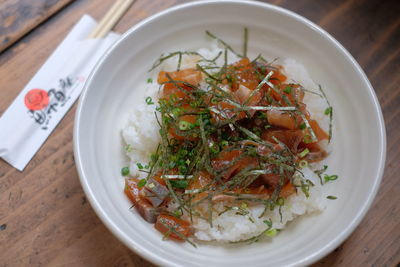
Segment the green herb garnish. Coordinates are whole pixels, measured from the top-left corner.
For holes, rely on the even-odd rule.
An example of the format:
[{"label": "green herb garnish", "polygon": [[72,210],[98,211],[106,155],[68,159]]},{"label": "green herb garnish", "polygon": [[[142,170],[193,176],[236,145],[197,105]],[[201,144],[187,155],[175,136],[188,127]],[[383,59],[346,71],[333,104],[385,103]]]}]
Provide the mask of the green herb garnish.
[{"label": "green herb garnish", "polygon": [[143,165],[140,163],[136,163],[137,166],[139,170],[140,170],[144,169]]},{"label": "green herb garnish", "polygon": [[325,109],[324,114],[326,115],[330,115],[332,112],[332,107],[329,107]]},{"label": "green herb garnish", "polygon": [[309,152],[310,152],[308,148],[305,148],[302,152],[297,155],[301,158],[305,157]]},{"label": "green herb garnish", "polygon": [[172,186],[172,187],[176,188],[183,189],[187,188],[189,183],[187,180],[170,180],[170,182]]},{"label": "green herb garnish", "polygon": [[148,105],[150,105],[154,104],[154,103],[151,97],[149,95],[148,98],[147,96],[145,100]]},{"label": "green herb garnish", "polygon": [[126,176],[129,175],[130,172],[129,167],[123,167],[121,170],[121,174],[122,176]]},{"label": "green herb garnish", "polygon": [[[188,83],[186,77],[178,77],[187,70],[176,73],[165,72],[166,79],[160,86],[160,90],[167,84],[182,94],[163,95],[157,104],[155,115],[158,123],[161,140],[156,152],[152,154],[145,167],[138,162],[137,166],[140,171],[147,173],[147,177],[137,183],[139,188],[145,186],[155,191],[161,188],[151,179],[160,178],[165,182],[167,200],[173,203],[168,211],[160,210],[172,216],[186,218],[192,222],[195,218],[206,221],[211,227],[215,226],[214,218],[226,212],[230,215],[245,216],[251,223],[257,223],[252,217],[250,203],[264,205],[264,211],[258,216],[262,221],[269,212],[278,209],[282,220],[282,213],[285,209],[285,199],[281,194],[288,182],[304,193],[306,197],[310,197],[310,188],[315,185],[303,175],[302,169],[310,166],[306,160],[312,160],[309,149],[299,142],[310,143],[318,141],[308,119],[307,111],[302,108],[302,100],[295,93],[299,90],[307,90],[294,83],[288,85],[279,80],[280,69],[272,65],[260,55],[251,61],[247,59],[248,53],[248,31],[245,27],[244,32],[243,54],[239,54],[227,43],[207,30],[206,34],[223,46],[223,50],[209,60],[196,52],[188,51],[178,51],[161,56],[153,65],[152,69],[158,67],[166,60],[174,57],[177,62],[176,70],[181,70],[183,60],[185,56],[197,56],[196,68],[187,71],[195,73],[192,77],[203,77],[201,82]],[[292,146],[285,138],[267,137],[271,131],[285,131],[266,114],[271,111],[278,111],[296,119],[304,139],[296,141],[300,148]],[[256,236],[235,243],[253,243],[266,236],[274,237],[280,230],[273,228],[272,220],[263,220],[267,227]],[[222,196],[232,200],[222,210],[216,211],[215,201]],[[278,179],[277,183],[271,184],[266,181],[261,181],[263,187],[259,187],[261,175],[272,175]],[[228,64],[229,52],[243,58],[239,63]],[[325,182],[338,179],[334,176],[324,175]],[[178,232],[173,226],[168,231],[165,237]],[[150,96],[145,100],[148,105],[155,104]],[[239,92],[246,92],[246,88],[250,90],[242,99]],[[221,55],[224,62],[223,66],[218,66],[216,60],[222,61]],[[317,173],[322,181],[323,171]],[[332,116],[331,105],[327,115]],[[182,236],[183,240],[190,242],[186,237]],[[147,82],[154,82],[150,77]],[[257,187],[257,193],[253,193]]]},{"label": "green herb garnish", "polygon": [[147,182],[147,180],[146,179],[142,179],[138,181],[140,182],[137,183],[138,188],[141,188],[145,186]]},{"label": "green herb garnish", "polygon": [[326,175],[325,173],[324,177],[324,181],[326,182],[333,181],[338,179],[338,175]]},{"label": "green herb garnish", "polygon": [[288,86],[287,85],[283,91],[288,94],[291,94],[292,87]]},{"label": "green herb garnish", "polygon": [[191,123],[186,121],[180,121],[179,124],[179,128],[181,131],[185,131],[190,129],[194,127],[195,126]]},{"label": "green herb garnish", "polygon": [[266,231],[265,234],[265,235],[269,237],[273,237],[277,235],[278,232],[277,229],[270,229]]},{"label": "green herb garnish", "polygon": [[298,164],[300,168],[306,168],[308,166],[308,162],[306,160],[302,160],[298,162],[300,163]]}]

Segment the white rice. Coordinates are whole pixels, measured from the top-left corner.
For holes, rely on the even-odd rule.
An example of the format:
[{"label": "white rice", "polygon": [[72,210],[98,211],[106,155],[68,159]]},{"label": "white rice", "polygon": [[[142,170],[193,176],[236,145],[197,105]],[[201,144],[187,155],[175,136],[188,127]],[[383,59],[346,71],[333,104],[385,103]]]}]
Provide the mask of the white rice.
[{"label": "white rice", "polygon": [[[283,229],[287,223],[301,215],[323,211],[326,199],[322,197],[321,186],[317,176],[308,167],[302,170],[304,174],[316,186],[310,187],[310,195],[308,199],[301,190],[286,199],[281,209],[282,218],[277,207],[272,211],[267,211],[263,217],[259,218],[264,209],[264,205],[247,206],[248,216],[237,215],[235,210],[230,210],[219,216],[217,214],[225,209],[223,202],[214,206],[213,221],[213,228],[208,221],[201,219],[195,219],[193,225],[196,230],[195,235],[197,239],[209,241],[214,240],[224,242],[241,240],[250,238],[263,232],[267,227],[264,220],[271,220],[274,229]],[[144,102],[135,107],[122,134],[124,140],[127,145],[126,153],[130,160],[130,174],[134,176],[143,177],[143,173],[138,171],[137,163],[146,164],[149,160],[150,154],[154,153],[160,141],[159,128],[154,115],[156,105],[148,105]],[[288,77],[288,81],[292,81],[302,84],[306,89],[319,93],[318,87],[310,77],[304,66],[292,59],[286,59],[276,63],[283,66],[284,74]],[[329,126],[329,117],[323,115],[326,105],[325,100],[317,95],[306,93],[304,100],[312,118],[318,120],[322,128],[327,130]],[[208,59],[215,58],[222,49],[214,42],[207,48],[203,48],[196,51]],[[174,71],[178,62],[176,57],[163,63],[154,73],[153,81],[156,81],[156,75],[159,70]],[[200,57],[196,56],[183,56],[181,68],[193,68]],[[154,82],[148,85],[145,97],[150,96],[156,104],[157,102],[158,85]],[[240,59],[229,52],[228,62],[232,63]],[[223,56],[218,59],[218,64],[223,65]]]},{"label": "white rice", "polygon": [[297,194],[292,195],[286,199],[284,204],[281,209],[282,218],[279,212],[279,208],[276,208],[272,211],[268,210],[260,219],[259,216],[264,212],[264,205],[249,206],[246,210],[250,213],[246,216],[238,214],[236,210],[230,210],[218,216],[217,214],[225,210],[225,206],[221,203],[214,206],[214,214],[212,222],[213,226],[212,228],[208,221],[196,218],[193,225],[196,229],[195,236],[199,239],[209,241],[213,240],[225,242],[230,241],[237,241],[247,239],[257,235],[266,230],[267,226],[264,222],[266,219],[272,221],[273,229],[283,229],[287,222],[294,220],[298,216],[315,212],[319,212],[323,210],[325,201],[321,196],[321,187],[318,178],[313,171],[308,168],[302,170],[305,176],[313,182],[315,186],[310,188],[310,196],[308,199],[300,189]]},{"label": "white rice", "polygon": [[137,163],[140,163],[144,165],[149,161],[151,153],[155,152],[161,140],[159,133],[159,127],[154,112],[156,112],[156,105],[148,105],[144,100],[149,96],[155,104],[158,100],[158,90],[159,86],[156,84],[147,84],[146,93],[143,100],[133,108],[132,113],[129,117],[126,127],[123,129],[122,134],[124,140],[126,144],[125,149],[126,153],[130,160],[130,174],[137,177],[144,178],[146,173],[139,171]]}]

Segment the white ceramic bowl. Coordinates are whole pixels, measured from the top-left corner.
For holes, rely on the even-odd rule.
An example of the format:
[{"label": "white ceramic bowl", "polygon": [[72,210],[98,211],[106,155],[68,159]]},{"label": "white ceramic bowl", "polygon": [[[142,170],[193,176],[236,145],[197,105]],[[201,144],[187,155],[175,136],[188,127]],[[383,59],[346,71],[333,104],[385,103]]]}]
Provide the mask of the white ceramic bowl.
[{"label": "white ceramic bowl", "polygon": [[[74,135],[75,158],[82,185],[95,211],[109,229],[124,243],[138,254],[157,264],[175,266],[278,266],[306,265],[316,261],[330,252],[344,241],[361,221],[375,196],[383,173],[386,147],[385,130],[380,107],[373,89],[362,70],[349,53],[325,31],[299,15],[278,7],[257,2],[233,1],[202,1],[174,7],[144,20],[128,31],[103,57],[93,71],[82,94],[76,116]],[[330,201],[327,209],[321,215],[304,217],[293,223],[272,241],[250,245],[227,246],[200,245],[197,249],[187,244],[162,241],[161,235],[149,224],[129,209],[131,205],[123,193],[124,182],[119,170],[128,162],[123,153],[123,146],[120,133],[134,104],[143,100],[138,98],[148,76],[147,71],[161,53],[179,50],[196,50],[209,42],[204,33],[207,28],[238,48],[242,45],[242,31],[244,26],[248,27],[250,32],[249,50],[253,55],[260,52],[270,57],[293,58],[305,65],[313,79],[324,86],[327,95],[334,107],[334,135],[333,151],[328,161],[330,168],[340,176],[339,180],[325,187],[328,193],[339,197],[334,201]]]}]

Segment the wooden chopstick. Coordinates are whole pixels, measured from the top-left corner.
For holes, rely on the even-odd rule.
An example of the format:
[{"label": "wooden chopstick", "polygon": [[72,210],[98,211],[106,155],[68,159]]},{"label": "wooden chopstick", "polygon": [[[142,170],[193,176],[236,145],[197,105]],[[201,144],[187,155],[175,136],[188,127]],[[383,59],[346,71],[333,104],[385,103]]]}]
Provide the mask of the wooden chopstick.
[{"label": "wooden chopstick", "polygon": [[125,0],[117,0],[114,4],[109,10],[103,17],[95,28],[90,34],[88,37],[89,38],[96,38],[96,37],[101,28],[102,29],[109,19],[113,16],[116,11]]},{"label": "wooden chopstick", "polygon": [[115,3],[101,20],[98,24],[96,28],[93,30],[89,36],[89,38],[101,38],[105,36],[116,24],[122,17],[129,8],[136,0],[117,0]]},{"label": "wooden chopstick", "polygon": [[125,0],[119,7],[111,18],[107,22],[101,29],[98,33],[97,36],[97,38],[101,38],[105,36],[116,24],[122,17],[127,11],[130,7],[136,0]]}]

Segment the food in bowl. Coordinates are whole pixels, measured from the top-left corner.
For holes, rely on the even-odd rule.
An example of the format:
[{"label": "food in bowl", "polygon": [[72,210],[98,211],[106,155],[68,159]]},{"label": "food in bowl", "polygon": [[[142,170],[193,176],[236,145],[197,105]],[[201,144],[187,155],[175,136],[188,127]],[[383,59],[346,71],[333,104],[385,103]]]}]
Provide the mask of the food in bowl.
[{"label": "food in bowl", "polygon": [[126,176],[125,191],[137,212],[167,238],[192,243],[196,240],[238,243],[254,243],[264,236],[274,237],[290,221],[303,214],[322,211],[325,205],[321,190],[322,183],[337,179],[336,175],[324,174],[328,167],[323,163],[329,153],[332,130],[333,110],[322,89],[314,83],[303,66],[292,59],[266,61],[261,54],[251,60],[247,55],[247,31],[246,29],[243,53],[238,53],[229,45],[211,33],[206,34],[212,39],[210,47],[192,51],[180,51],[161,56],[153,66],[152,70],[157,76],[148,79],[148,87],[142,104],[135,107],[127,126],[122,132],[126,145],[125,150],[130,160],[130,166],[122,168],[122,175]]}]

